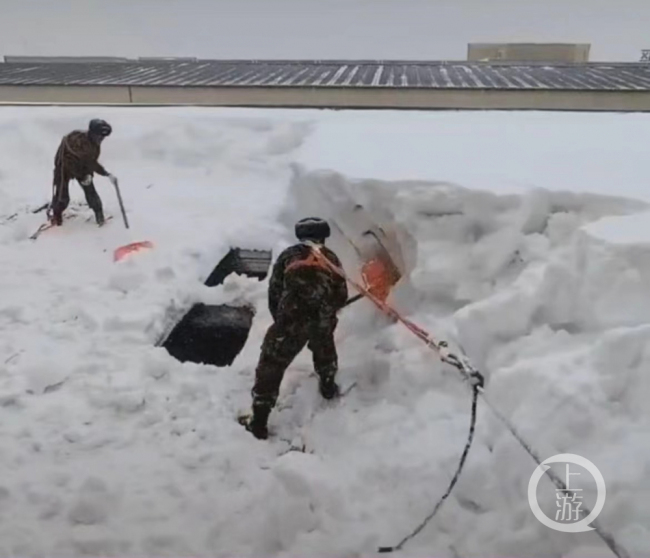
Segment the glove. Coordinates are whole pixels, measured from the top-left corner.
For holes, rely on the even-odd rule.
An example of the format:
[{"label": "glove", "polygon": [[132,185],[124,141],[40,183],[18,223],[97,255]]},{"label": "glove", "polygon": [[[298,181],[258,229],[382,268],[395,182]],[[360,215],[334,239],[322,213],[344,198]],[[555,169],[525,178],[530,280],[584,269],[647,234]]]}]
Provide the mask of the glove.
[{"label": "glove", "polygon": [[108,178],[113,185],[116,186],[117,186],[118,180],[114,175],[110,174],[109,173]]}]

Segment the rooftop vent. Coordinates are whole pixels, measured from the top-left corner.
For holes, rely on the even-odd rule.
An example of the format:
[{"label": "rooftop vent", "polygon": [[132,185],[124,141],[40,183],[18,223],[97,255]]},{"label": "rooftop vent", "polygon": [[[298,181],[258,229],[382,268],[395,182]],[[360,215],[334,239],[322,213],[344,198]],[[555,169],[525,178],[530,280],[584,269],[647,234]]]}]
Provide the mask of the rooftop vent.
[{"label": "rooftop vent", "polygon": [[556,43],[469,43],[468,48],[468,61],[505,61],[528,62],[559,62],[574,63],[589,62],[590,44]]}]

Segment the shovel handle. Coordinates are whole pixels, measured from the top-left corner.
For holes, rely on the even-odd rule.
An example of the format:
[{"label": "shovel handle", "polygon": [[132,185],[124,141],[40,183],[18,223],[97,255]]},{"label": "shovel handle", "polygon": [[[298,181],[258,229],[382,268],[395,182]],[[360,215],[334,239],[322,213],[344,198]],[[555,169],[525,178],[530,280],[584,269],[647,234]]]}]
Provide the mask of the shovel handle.
[{"label": "shovel handle", "polygon": [[123,218],[124,222],[126,228],[129,229],[128,219],[127,218],[122,198],[117,179],[116,179],[114,183],[114,185],[118,199],[118,201]]},{"label": "shovel handle", "polygon": [[364,295],[360,293],[352,297],[347,300],[343,307],[345,307],[349,305],[363,297]]}]

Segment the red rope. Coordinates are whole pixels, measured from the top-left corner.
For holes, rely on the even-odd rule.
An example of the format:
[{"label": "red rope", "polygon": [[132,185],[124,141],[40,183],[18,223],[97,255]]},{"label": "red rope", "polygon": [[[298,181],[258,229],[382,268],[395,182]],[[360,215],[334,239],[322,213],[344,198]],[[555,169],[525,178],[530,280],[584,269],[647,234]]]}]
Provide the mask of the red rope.
[{"label": "red rope", "polygon": [[437,353],[441,361],[455,367],[473,386],[483,387],[483,376],[469,362],[463,355],[459,356],[449,351],[447,341],[436,342],[431,335],[418,325],[402,316],[391,306],[372,293],[370,289],[365,287],[348,277],[344,270],[334,264],[320,252],[320,247],[311,243],[310,245],[317,259],[351,284],[357,290],[374,303],[380,311],[404,325],[410,331],[430,348]]},{"label": "red rope", "polygon": [[334,272],[347,281],[357,290],[367,298],[371,300],[382,312],[400,322],[404,325],[415,335],[442,356],[441,351],[441,346],[433,340],[431,336],[423,329],[411,321],[403,317],[391,306],[372,293],[370,289],[365,287],[348,277],[344,270],[334,264],[325,256],[320,251],[319,246],[311,245],[314,254],[320,261]]}]

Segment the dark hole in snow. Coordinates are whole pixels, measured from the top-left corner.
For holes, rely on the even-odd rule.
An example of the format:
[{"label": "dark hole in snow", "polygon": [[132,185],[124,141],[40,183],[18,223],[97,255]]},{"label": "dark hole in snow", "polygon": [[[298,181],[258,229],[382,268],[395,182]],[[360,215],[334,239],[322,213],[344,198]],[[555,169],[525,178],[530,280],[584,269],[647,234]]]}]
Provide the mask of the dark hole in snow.
[{"label": "dark hole in snow", "polygon": [[218,264],[205,282],[205,286],[212,287],[222,284],[226,277],[232,273],[253,277],[263,281],[267,275],[271,260],[271,251],[264,251],[233,248],[229,252]]},{"label": "dark hole in snow", "polygon": [[[176,325],[163,345],[170,355],[182,362],[187,361],[218,366],[227,366],[231,365],[246,343],[255,313],[253,307],[243,306],[238,307],[227,305],[207,305],[200,303],[193,306],[190,310]],[[205,282],[206,286],[213,287],[222,284],[227,276],[234,273],[262,280],[267,276],[271,261],[271,252],[233,248],[218,264]]]},{"label": "dark hole in snow", "polygon": [[196,304],[191,309],[176,326],[165,343],[165,347],[169,353],[181,362],[189,361],[220,366],[226,366],[231,364],[242,349],[247,339],[252,323],[254,312],[250,307],[234,307],[226,305],[214,305]]}]

